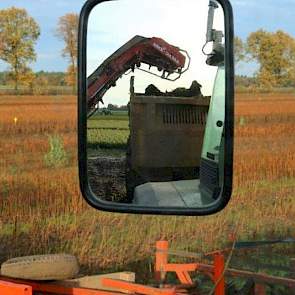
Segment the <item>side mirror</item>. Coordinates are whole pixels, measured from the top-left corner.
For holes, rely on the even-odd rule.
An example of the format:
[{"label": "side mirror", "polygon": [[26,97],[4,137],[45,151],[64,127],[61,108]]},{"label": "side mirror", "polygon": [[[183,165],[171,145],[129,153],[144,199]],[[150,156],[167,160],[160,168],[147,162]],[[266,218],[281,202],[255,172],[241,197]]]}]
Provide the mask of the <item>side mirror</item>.
[{"label": "side mirror", "polygon": [[78,57],[79,83],[78,125],[79,143],[79,169],[80,185],[83,196],[90,205],[101,210],[130,213],[185,215],[208,215],[219,211],[226,206],[231,196],[233,171],[234,87],[233,44],[233,22],[232,9],[228,0],[214,0],[188,1],[183,6],[183,1],[157,0],[137,0],[115,1],[88,0],[80,13]]}]

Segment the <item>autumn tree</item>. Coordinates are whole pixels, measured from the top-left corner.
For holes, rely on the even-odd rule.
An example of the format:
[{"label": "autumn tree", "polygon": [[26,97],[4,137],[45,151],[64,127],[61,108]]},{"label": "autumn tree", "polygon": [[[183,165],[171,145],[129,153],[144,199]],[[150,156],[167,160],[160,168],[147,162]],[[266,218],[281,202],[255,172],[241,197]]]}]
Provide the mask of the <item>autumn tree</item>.
[{"label": "autumn tree", "polygon": [[244,60],[246,56],[244,43],[243,43],[242,39],[236,36],[234,39],[234,54],[235,64],[238,64],[239,62]]},{"label": "autumn tree", "polygon": [[15,89],[17,91],[20,83],[30,84],[33,77],[32,70],[28,67],[31,62],[35,61],[36,57],[34,46],[40,34],[40,28],[34,19],[28,15],[27,10],[14,7],[11,8],[0,10],[0,59],[9,64],[10,68],[9,78],[14,81]]},{"label": "autumn tree", "polygon": [[57,36],[66,44],[63,50],[62,55],[68,59],[70,64],[67,70],[67,75],[66,80],[67,84],[73,86],[74,90],[76,86],[77,68],[77,46],[78,30],[78,26],[79,18],[77,14],[73,13],[69,13],[59,18],[59,19],[56,31]]},{"label": "autumn tree", "polygon": [[282,87],[291,85],[293,83],[295,76],[295,41],[293,37],[280,30],[274,33],[261,30],[251,33],[247,39],[247,52],[251,58],[251,59],[259,63],[259,69],[257,76],[260,86],[269,88],[272,87]]},{"label": "autumn tree", "polygon": [[1,35],[0,36],[0,57],[3,51],[3,39]]}]

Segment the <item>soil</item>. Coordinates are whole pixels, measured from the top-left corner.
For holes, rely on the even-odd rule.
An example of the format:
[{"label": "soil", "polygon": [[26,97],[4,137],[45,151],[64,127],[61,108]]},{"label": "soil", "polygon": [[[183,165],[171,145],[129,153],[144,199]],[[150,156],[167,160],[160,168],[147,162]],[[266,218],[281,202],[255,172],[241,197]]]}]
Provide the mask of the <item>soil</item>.
[{"label": "soil", "polygon": [[95,157],[88,159],[88,174],[90,187],[94,194],[102,199],[102,200],[116,202],[127,202],[126,197],[125,169],[126,165],[126,158],[124,157],[119,158],[109,157]]}]

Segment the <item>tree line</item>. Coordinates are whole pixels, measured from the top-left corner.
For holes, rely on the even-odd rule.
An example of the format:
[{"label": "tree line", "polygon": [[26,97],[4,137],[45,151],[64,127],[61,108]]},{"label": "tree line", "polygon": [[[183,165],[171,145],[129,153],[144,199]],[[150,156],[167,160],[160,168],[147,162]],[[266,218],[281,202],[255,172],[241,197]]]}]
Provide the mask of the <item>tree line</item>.
[{"label": "tree line", "polygon": [[55,32],[56,37],[64,42],[64,47],[62,52],[62,56],[67,59],[69,63],[66,74],[56,73],[49,74],[44,72],[34,73],[30,67],[30,64],[35,61],[37,57],[35,47],[37,41],[41,33],[39,24],[30,16],[26,10],[21,8],[12,7],[0,10],[0,59],[9,65],[8,71],[4,72],[0,77],[4,84],[13,83],[15,91],[17,92],[21,84],[30,88],[34,88],[35,84],[42,85],[52,81],[58,77],[60,80],[59,84],[63,84],[72,86],[75,92],[76,87],[77,65],[77,47],[78,25],[78,15],[74,13],[69,13],[59,18]]},{"label": "tree line", "polygon": [[[41,71],[34,72],[34,77],[35,83],[46,86],[48,85],[53,86],[59,86],[63,87],[64,86],[68,86],[67,77],[67,73],[63,72],[50,72],[41,70]],[[4,72],[0,72],[0,85],[7,86],[11,84],[11,81],[9,81],[10,72],[8,71],[2,71]]]},{"label": "tree line", "polygon": [[[41,33],[38,23],[28,14],[26,10],[21,8],[12,7],[0,10],[0,59],[7,63],[9,66],[8,70],[0,75],[0,84],[13,84],[16,91],[18,91],[20,84],[34,89],[35,85],[63,85],[71,86],[74,92],[76,90],[77,60],[78,15],[74,13],[69,13],[59,18],[55,31],[55,36],[64,42],[64,47],[61,55],[68,60],[68,67],[65,74],[59,73],[48,73],[44,72],[34,73],[29,65],[37,59],[35,47],[37,41]],[[236,80],[237,85],[241,85],[245,87],[249,87],[253,86],[263,88],[288,87],[295,87],[295,39],[287,33],[280,30],[271,33],[261,29],[251,33],[245,41],[238,37],[235,37],[235,60],[237,67],[241,62],[253,62],[258,65],[258,69],[253,77],[245,76],[238,76]],[[60,79],[59,83],[56,79]]]}]

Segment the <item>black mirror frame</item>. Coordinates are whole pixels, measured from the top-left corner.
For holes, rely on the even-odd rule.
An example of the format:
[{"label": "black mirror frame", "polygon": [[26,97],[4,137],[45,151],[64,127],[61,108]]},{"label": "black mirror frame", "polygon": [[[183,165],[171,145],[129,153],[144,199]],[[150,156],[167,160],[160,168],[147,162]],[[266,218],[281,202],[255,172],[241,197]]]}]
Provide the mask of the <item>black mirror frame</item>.
[{"label": "black mirror frame", "polygon": [[234,130],[234,63],[233,40],[234,32],[232,7],[229,0],[217,0],[222,7],[224,12],[225,30],[225,53],[226,75],[225,87],[226,91],[225,106],[225,144],[224,165],[224,181],[221,195],[215,203],[205,208],[184,208],[172,207],[166,208],[135,206],[128,204],[113,203],[99,199],[95,195],[92,191],[88,183],[87,164],[87,126],[86,103],[86,95],[87,91],[86,78],[87,46],[86,48],[88,19],[91,11],[95,6],[103,2],[108,2],[114,0],[88,0],[84,5],[80,13],[78,43],[78,156],[80,189],[84,198],[90,206],[100,210],[112,212],[145,214],[166,215],[200,216],[213,214],[221,210],[226,206],[230,199],[232,191],[233,167],[233,152]]}]

